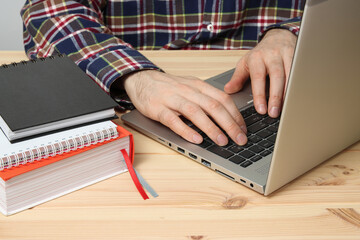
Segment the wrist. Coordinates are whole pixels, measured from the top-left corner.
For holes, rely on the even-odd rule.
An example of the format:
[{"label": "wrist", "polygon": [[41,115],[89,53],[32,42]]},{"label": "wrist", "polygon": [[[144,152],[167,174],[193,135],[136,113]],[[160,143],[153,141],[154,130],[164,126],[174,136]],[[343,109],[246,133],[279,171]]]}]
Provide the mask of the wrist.
[{"label": "wrist", "polygon": [[143,69],[145,70],[136,71],[129,74],[120,79],[120,83],[119,83],[123,90],[128,91],[130,87],[136,84],[136,82],[142,81],[148,76],[155,73],[155,74],[160,72],[158,70],[150,69]]},{"label": "wrist", "polygon": [[282,36],[280,35],[286,36],[284,35],[292,36],[296,38],[296,35],[289,30],[288,29],[278,28],[274,28],[267,30],[264,34],[264,35],[262,39],[264,39],[273,35]]}]

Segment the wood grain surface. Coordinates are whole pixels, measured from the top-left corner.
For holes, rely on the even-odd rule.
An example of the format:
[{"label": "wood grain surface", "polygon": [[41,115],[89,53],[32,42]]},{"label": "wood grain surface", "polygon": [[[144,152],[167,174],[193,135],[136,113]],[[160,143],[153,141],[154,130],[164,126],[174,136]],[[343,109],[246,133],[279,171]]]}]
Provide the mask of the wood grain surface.
[{"label": "wood grain surface", "polygon": [[[266,197],[227,179],[152,140],[130,128],[124,126],[134,134],[135,144],[135,167],[159,194],[159,197],[144,201],[137,192],[128,173],[122,174],[9,217],[0,215],[0,239],[153,239],[191,239],[195,240],[224,239],[254,239],[288,240],[312,239],[335,240],[360,239],[360,142],[353,145],[271,195]],[[179,75],[193,75],[204,79],[234,67],[236,63],[246,52],[242,51],[146,51],[142,53],[167,72]],[[23,52],[0,52],[0,64],[26,59]]]}]

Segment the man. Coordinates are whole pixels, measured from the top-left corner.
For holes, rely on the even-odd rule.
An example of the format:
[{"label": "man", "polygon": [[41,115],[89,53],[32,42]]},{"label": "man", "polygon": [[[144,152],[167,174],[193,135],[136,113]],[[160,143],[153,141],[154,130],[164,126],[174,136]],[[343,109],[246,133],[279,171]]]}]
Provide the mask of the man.
[{"label": "man", "polygon": [[[247,142],[245,124],[243,118],[228,94],[240,91],[247,78],[251,77],[255,109],[262,114],[268,113],[272,117],[278,117],[281,110],[284,93],[292,59],[304,3],[302,0],[279,0],[275,1],[243,0],[95,0],[27,0],[21,12],[24,24],[24,43],[28,57],[44,57],[58,52],[66,54],[107,92],[113,93],[119,89],[124,89],[137,109],[145,115],[162,123],[187,140],[194,143],[202,143],[202,137],[182,121],[178,115],[182,115],[190,120],[219,145],[226,145],[229,141],[220,128],[215,125],[214,120],[223,129],[232,140],[241,146]],[[253,49],[238,62],[233,76],[222,92],[196,78],[174,76],[163,72],[137,51],[152,49]],[[270,79],[269,101],[266,100],[265,87],[267,74]]]}]

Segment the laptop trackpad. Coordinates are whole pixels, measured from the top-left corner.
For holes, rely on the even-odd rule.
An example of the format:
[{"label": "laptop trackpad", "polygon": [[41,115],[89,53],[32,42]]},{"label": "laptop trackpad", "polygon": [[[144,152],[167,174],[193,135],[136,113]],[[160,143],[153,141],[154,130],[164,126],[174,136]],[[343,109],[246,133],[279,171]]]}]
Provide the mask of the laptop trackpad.
[{"label": "laptop trackpad", "polygon": [[[230,95],[238,108],[239,109],[240,109],[252,102],[252,96],[250,80],[248,80],[245,84],[242,90],[234,94]],[[222,91],[224,90],[224,87],[226,83],[230,80],[233,74],[234,70],[235,69],[233,69],[224,73],[208,79],[207,78],[206,82]]]}]

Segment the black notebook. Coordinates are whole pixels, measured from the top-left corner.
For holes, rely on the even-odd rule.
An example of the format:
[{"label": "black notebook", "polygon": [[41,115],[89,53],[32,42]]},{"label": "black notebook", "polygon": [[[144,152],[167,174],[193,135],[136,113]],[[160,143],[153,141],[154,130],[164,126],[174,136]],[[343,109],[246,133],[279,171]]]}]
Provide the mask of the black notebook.
[{"label": "black notebook", "polygon": [[69,58],[63,55],[44,58],[5,65],[0,66],[0,127],[10,141],[18,140],[24,138],[83,124],[116,117],[114,108],[117,103],[107,94]]}]

